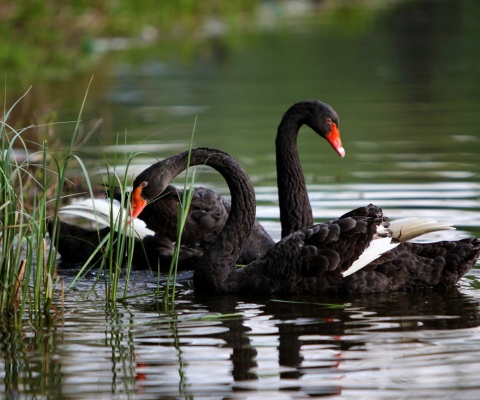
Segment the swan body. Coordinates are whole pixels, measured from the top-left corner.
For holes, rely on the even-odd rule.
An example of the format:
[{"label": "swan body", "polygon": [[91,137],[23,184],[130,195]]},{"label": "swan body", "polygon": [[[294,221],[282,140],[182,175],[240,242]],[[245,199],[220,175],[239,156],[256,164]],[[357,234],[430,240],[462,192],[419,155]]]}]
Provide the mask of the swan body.
[{"label": "swan body", "polygon": [[[353,210],[336,220],[316,225],[290,233],[268,251],[264,256],[244,267],[237,269],[235,262],[249,234],[255,219],[255,195],[247,174],[233,158],[218,150],[201,148],[191,151],[190,165],[209,165],[221,173],[229,186],[232,198],[231,210],[224,227],[215,241],[207,245],[194,270],[194,289],[199,292],[242,293],[258,292],[262,293],[335,292],[355,292],[364,293],[407,290],[416,288],[452,286],[474,265],[480,254],[480,239],[469,239],[422,244],[398,241],[389,230],[389,223],[379,208],[373,205]],[[158,196],[168,185],[171,179],[186,169],[189,156],[184,152],[154,164],[137,176],[133,184],[132,201],[133,216],[139,215],[147,203]],[[422,231],[416,222],[412,224],[404,221],[399,229],[393,229],[397,236],[409,237]],[[426,224],[431,229],[432,221],[419,223]]]},{"label": "swan body", "polygon": [[352,264],[348,269],[342,272],[342,276],[345,277],[350,275],[358,271],[377,259],[383,254],[387,252],[392,250],[401,243],[392,243],[392,237],[386,237],[384,238],[380,238],[376,240],[371,241],[369,245],[361,255]]},{"label": "swan body", "polygon": [[414,239],[425,234],[442,230],[451,230],[455,229],[449,224],[438,223],[437,221],[430,218],[420,218],[410,217],[389,222],[386,227],[382,224],[377,227],[377,232],[378,238],[370,242],[368,246],[358,259],[354,261],[352,265],[347,270],[342,272],[343,277],[350,275],[366,266],[377,259],[383,254],[392,250],[402,242]]}]

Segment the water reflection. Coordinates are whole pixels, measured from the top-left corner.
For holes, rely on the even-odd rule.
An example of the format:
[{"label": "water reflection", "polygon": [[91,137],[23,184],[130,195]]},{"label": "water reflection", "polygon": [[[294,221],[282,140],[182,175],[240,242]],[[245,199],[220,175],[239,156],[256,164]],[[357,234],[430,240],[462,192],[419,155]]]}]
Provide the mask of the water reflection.
[{"label": "water reflection", "polygon": [[[343,396],[379,398],[399,390],[405,398],[425,391],[425,398],[435,398],[441,388],[461,391],[460,399],[469,397],[479,388],[475,383],[479,371],[480,295],[469,286],[480,279],[480,274],[473,270],[472,276],[461,281],[460,289],[352,296],[330,296],[308,295],[273,298],[240,295],[216,296],[197,295],[188,288],[188,282],[184,279],[174,309],[167,311],[149,298],[139,299],[106,313],[103,304],[93,298],[66,302],[61,331],[46,327],[45,332],[11,331],[2,328],[2,361],[4,393],[29,392],[40,393],[48,391],[64,398],[82,398],[94,396],[117,398],[154,398],[174,396],[246,398],[254,394],[262,396],[273,394],[296,398],[339,394]],[[133,276],[134,293],[155,284],[155,278],[137,271]],[[81,291],[84,296],[90,284],[83,282]]]},{"label": "water reflection", "polygon": [[9,321],[3,320],[0,326],[0,383],[0,394],[6,398],[20,398],[24,395],[35,397],[39,393],[50,393],[58,398],[62,398],[62,363],[57,356],[58,344],[62,339],[63,333],[47,321],[43,327],[41,323],[41,329],[35,331],[27,322],[24,327],[14,327]]},{"label": "water reflection", "polygon": [[[247,299],[229,300],[227,311],[236,310],[235,304],[249,304],[247,310],[254,310],[253,315],[244,321],[242,326],[247,328],[246,336],[249,340],[249,346],[243,345],[243,357],[236,358],[241,364],[237,369],[243,370],[246,365],[254,376],[241,382],[236,380],[233,387],[239,390],[255,390],[264,391],[284,389],[292,390],[300,396],[309,395],[333,394],[362,387],[365,382],[357,381],[357,376],[369,371],[380,371],[387,366],[400,378],[410,371],[403,366],[397,367],[394,361],[404,357],[411,358],[410,367],[428,366],[437,353],[447,368],[452,361],[442,356],[444,350],[434,349],[433,354],[429,350],[429,330],[458,330],[454,336],[460,341],[474,335],[477,330],[469,331],[470,327],[477,327],[479,322],[478,301],[473,301],[456,290],[448,293],[392,294],[361,298],[320,298],[296,297],[278,302],[274,300],[257,302]],[[381,387],[382,378],[375,374],[369,374],[370,381],[367,385]],[[217,313],[219,299],[208,309]],[[321,304],[321,300],[342,306],[332,307]],[[256,349],[253,363],[251,346]]]},{"label": "water reflection", "polygon": [[[183,340],[172,343],[172,332],[167,331],[156,336],[154,350],[152,340],[137,348],[137,354],[147,353],[150,361],[141,366],[146,380],[140,383],[143,395],[147,386],[153,392],[159,385],[163,395],[180,393],[177,385],[181,384],[186,393],[198,396],[207,393],[220,396],[233,390],[241,397],[243,391],[258,391],[263,395],[285,389],[293,396],[336,394],[351,390],[378,389],[383,386],[396,388],[395,381],[408,379],[412,368],[419,370],[436,365],[439,370],[427,373],[431,379],[441,380],[445,370],[453,370],[457,362],[465,362],[467,349],[474,350],[478,343],[474,340],[479,323],[478,300],[454,290],[447,292],[404,293],[348,298],[327,298],[296,296],[280,300],[233,296],[213,298],[192,297],[191,304],[183,303],[188,308],[195,304],[197,318],[199,309],[208,315],[242,313],[239,317],[221,322],[201,323],[189,321],[188,311],[182,307],[176,311],[186,320],[176,322],[174,331],[183,330]],[[445,355],[453,341],[466,348],[457,359]],[[405,391],[429,387],[428,378],[402,387]],[[172,349],[171,363],[165,362],[165,351]],[[445,335],[433,333],[439,330],[446,330]],[[368,371],[377,373],[368,374],[368,381],[364,376]],[[476,364],[475,356],[468,362]],[[456,383],[450,377],[450,384]]]}]

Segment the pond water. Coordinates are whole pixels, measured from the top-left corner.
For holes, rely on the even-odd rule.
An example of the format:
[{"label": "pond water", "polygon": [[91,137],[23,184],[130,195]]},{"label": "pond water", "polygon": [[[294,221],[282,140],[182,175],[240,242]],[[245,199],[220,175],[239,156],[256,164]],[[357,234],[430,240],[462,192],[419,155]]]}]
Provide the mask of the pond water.
[{"label": "pond water", "polygon": [[[82,149],[93,170],[105,167],[95,159],[117,160],[135,148],[145,152],[134,159],[137,168],[187,149],[195,122],[194,146],[218,147],[239,159],[253,179],[258,200],[258,218],[277,240],[280,235],[275,181],[274,140],[279,118],[293,102],[316,97],[337,109],[346,157],[341,160],[326,143],[303,127],[299,139],[299,148],[316,222],[334,218],[353,208],[372,202],[382,207],[391,219],[408,216],[427,216],[455,224],[457,230],[431,235],[428,239],[480,236],[480,53],[478,49],[480,6],[477,2],[453,1],[389,2],[389,8],[313,13],[249,32],[227,45],[215,37],[187,60],[161,58],[154,49],[138,50],[131,59],[119,53],[107,54],[93,82],[82,119],[86,125],[101,118],[103,123]],[[167,311],[154,296],[138,298],[106,311],[103,281],[92,274],[68,291],[64,304],[56,304],[63,312],[54,323],[40,332],[26,325],[21,332],[0,326],[0,396],[8,398],[130,399],[201,398],[234,399],[297,399],[321,397],[404,399],[477,398],[480,388],[480,268],[475,268],[452,290],[349,296],[200,296],[192,289],[188,272],[180,276],[175,306]],[[158,286],[156,278],[142,272],[134,272],[130,293],[154,292]],[[62,95],[68,99],[60,112],[61,120],[75,120],[81,97],[78,88]],[[204,170],[195,180],[228,196],[225,184],[216,174]],[[59,126],[59,132],[66,144],[72,129]],[[74,279],[72,271],[61,271],[67,285]]]}]

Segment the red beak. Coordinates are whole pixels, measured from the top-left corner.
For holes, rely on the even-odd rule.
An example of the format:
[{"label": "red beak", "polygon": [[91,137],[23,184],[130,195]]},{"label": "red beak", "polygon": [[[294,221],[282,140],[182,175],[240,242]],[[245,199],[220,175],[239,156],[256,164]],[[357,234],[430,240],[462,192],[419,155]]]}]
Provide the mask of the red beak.
[{"label": "red beak", "polygon": [[141,195],[142,190],[142,186],[138,186],[133,192],[132,194],[131,201],[131,215],[132,219],[136,218],[140,214],[147,204],[147,203],[143,198]]},{"label": "red beak", "polygon": [[332,122],[330,125],[331,127],[331,131],[326,137],[327,140],[338,154],[343,158],[345,155],[345,149],[343,148],[340,136],[340,132],[336,124]]}]

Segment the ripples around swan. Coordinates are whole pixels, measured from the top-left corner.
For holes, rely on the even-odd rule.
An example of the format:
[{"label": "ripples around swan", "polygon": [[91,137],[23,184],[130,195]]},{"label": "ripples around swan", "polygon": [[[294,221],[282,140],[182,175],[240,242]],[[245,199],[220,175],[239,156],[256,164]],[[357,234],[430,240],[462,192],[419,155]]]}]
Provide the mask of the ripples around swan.
[{"label": "ripples around swan", "polygon": [[[329,395],[358,398],[474,398],[479,389],[478,376],[480,369],[480,295],[469,285],[480,277],[475,270],[473,275],[463,280],[459,290],[384,294],[352,297],[292,296],[277,298],[249,296],[197,296],[187,287],[188,275],[180,278],[184,287],[179,293],[174,310],[166,311],[150,299],[139,300],[106,316],[101,304],[79,304],[78,300],[67,303],[63,335],[53,343],[63,377],[62,394],[67,397],[84,398],[94,394],[99,397],[153,399],[173,397],[248,399],[257,398],[314,398]],[[155,280],[142,273],[134,273],[133,280],[137,290],[145,290],[147,280],[155,287]]]},{"label": "ripples around swan", "polygon": [[[191,272],[179,276],[175,306],[165,308],[154,296],[139,297],[106,312],[104,302],[105,284],[93,274],[81,280],[75,288],[69,290],[65,304],[56,304],[65,312],[56,326],[39,333],[29,329],[21,335],[1,328],[3,358],[0,364],[0,376],[4,381],[2,396],[12,397],[18,389],[25,393],[37,393],[37,388],[46,386],[54,398],[156,399],[160,398],[297,399],[324,397],[383,399],[467,399],[476,398],[480,389],[478,378],[480,369],[480,269],[473,269],[454,290],[350,296],[272,296],[197,296],[191,288]],[[466,182],[424,184],[312,185],[309,190],[316,222],[332,219],[370,201],[382,206],[391,219],[409,216],[426,216],[454,224],[458,230],[442,232],[424,239],[459,238],[480,234],[478,230],[480,185]],[[256,187],[258,217],[274,237],[280,237],[276,188]],[[145,272],[134,272],[130,279],[129,294],[153,293],[157,288],[157,278]],[[73,279],[74,273],[62,271],[68,285]]]},{"label": "ripples around swan", "polygon": [[[456,289],[371,295],[337,296],[305,295],[274,297],[247,295],[196,295],[190,286],[191,272],[179,275],[177,296],[174,307],[165,308],[152,296],[135,298],[105,314],[103,281],[96,282],[96,275],[87,276],[71,291],[65,303],[60,335],[47,331],[42,335],[50,339],[40,343],[34,331],[22,338],[31,388],[41,384],[44,375],[62,377],[49,382],[53,396],[65,398],[122,398],[155,399],[161,398],[296,399],[329,397],[381,399],[417,398],[428,399],[475,399],[480,389],[480,291],[480,270],[474,269]],[[445,233],[456,238],[470,235],[472,226],[467,217],[476,219],[479,185],[455,183],[442,185],[395,185],[335,186],[321,185],[309,188],[317,221],[333,218],[369,199],[385,205],[392,218],[408,215],[433,217],[459,225],[460,229]],[[271,231],[280,233],[276,218],[275,191],[261,187],[257,192],[259,199],[259,217]],[[9,387],[14,356],[18,357],[18,338],[2,333],[4,340],[3,379]],[[130,294],[152,292],[157,289],[157,279],[145,272],[134,272],[130,281]],[[75,275],[63,271],[67,285]],[[455,208],[445,201],[446,194],[455,201]]]}]

